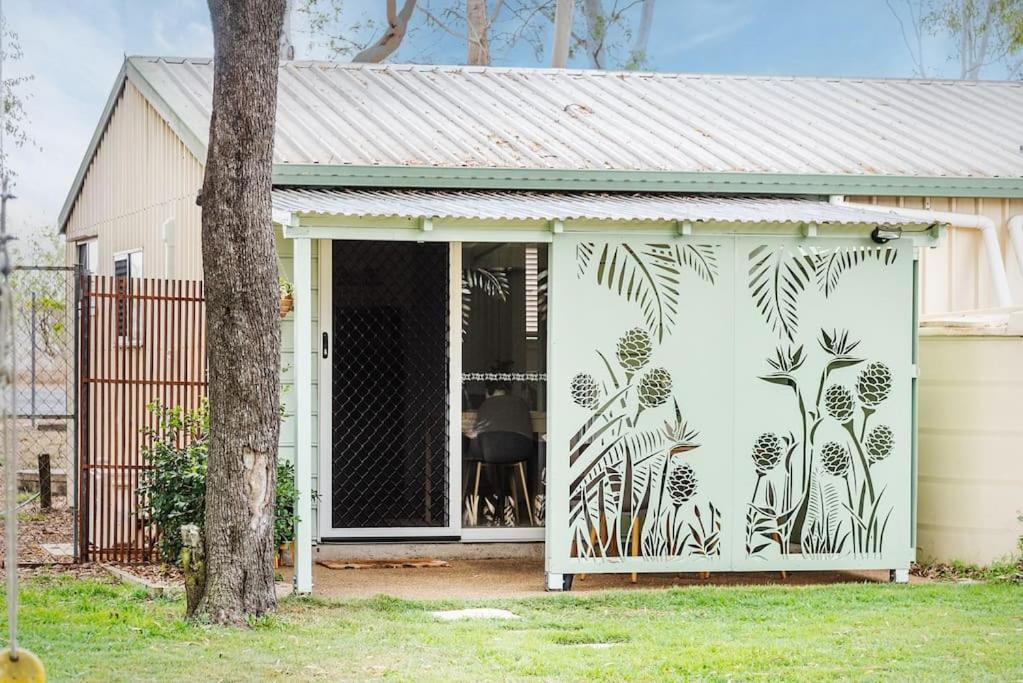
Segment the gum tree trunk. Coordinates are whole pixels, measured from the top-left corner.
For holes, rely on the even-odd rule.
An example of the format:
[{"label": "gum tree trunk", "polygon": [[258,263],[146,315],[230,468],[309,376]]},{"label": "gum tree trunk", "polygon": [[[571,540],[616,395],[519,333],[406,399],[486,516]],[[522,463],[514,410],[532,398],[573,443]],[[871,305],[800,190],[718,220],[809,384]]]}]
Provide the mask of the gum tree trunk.
[{"label": "gum tree trunk", "polygon": [[201,198],[203,262],[206,300],[210,414],[210,439],[204,528],[205,574],[191,617],[222,624],[242,624],[247,616],[263,614],[276,608],[273,567],[273,521],[279,421],[279,293],[274,237],[271,225],[271,178],[279,51],[285,0],[208,0],[214,35],[214,89],[209,143]]}]

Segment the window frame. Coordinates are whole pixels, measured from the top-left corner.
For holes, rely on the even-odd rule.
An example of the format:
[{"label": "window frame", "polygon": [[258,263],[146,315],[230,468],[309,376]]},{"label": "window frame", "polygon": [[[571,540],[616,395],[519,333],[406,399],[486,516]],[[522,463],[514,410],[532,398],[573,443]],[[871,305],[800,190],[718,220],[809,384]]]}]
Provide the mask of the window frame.
[{"label": "window frame", "polygon": [[[141,346],[142,342],[140,337],[141,323],[141,308],[137,302],[129,309],[129,301],[118,298],[115,302],[115,328],[119,345],[125,346]],[[113,255],[113,267],[114,291],[119,295],[121,291],[121,278],[125,281],[125,292],[131,292],[131,280],[144,278],[144,249],[131,249],[118,252]],[[118,265],[121,261],[125,263],[126,275],[118,275]]]}]

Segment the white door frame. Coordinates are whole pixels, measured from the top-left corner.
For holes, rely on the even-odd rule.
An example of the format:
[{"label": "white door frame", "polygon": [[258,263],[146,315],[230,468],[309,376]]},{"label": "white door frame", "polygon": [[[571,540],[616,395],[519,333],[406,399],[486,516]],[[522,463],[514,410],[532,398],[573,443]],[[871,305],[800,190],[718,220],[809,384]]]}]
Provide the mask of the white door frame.
[{"label": "white door frame", "polygon": [[[461,456],[462,374],[462,341],[461,278],[462,241],[449,241],[449,418],[448,433],[449,525],[439,527],[334,528],[331,521],[332,447],[332,414],[333,290],[332,239],[318,239],[319,292],[318,385],[319,424],[318,445],[318,541],[373,539],[429,538],[487,542],[510,542],[543,541],[545,532],[543,527],[495,528],[486,527],[462,528],[462,460]],[[490,234],[481,232],[472,236],[473,242],[547,242],[551,240],[538,240],[535,234],[510,235],[506,233]],[[328,341],[327,349],[322,348],[324,333]],[[364,234],[358,239],[368,239]]]},{"label": "white door frame", "polygon": [[[449,415],[448,438],[448,525],[424,527],[335,528],[332,524],[332,391],[333,315],[332,296],[333,292],[332,239],[320,239],[319,244],[319,298],[318,381],[319,413],[318,527],[320,540],[351,539],[428,538],[445,539],[459,538],[461,531],[461,457],[453,457],[456,438],[461,432],[461,286],[460,281],[461,243],[449,243],[449,331]],[[323,348],[324,333],[328,342],[327,349]]]}]

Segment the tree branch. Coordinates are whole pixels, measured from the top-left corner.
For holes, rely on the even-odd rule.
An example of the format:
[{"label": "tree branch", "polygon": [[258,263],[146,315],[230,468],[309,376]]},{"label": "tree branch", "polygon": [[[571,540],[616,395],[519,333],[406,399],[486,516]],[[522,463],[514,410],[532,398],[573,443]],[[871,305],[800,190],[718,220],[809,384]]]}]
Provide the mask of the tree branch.
[{"label": "tree branch", "polygon": [[406,0],[400,12],[395,15],[396,0],[387,0],[387,14],[389,26],[379,40],[355,56],[352,61],[362,63],[378,63],[383,61],[397,50],[406,34],[409,21],[416,7],[417,0]]}]

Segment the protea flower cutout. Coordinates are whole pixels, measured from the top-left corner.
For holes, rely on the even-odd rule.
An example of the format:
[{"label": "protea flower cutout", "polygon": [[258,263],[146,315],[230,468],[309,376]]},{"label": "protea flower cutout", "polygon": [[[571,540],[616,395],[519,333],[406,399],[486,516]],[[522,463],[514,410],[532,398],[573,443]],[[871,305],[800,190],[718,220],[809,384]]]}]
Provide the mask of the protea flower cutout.
[{"label": "protea flower cutout", "polygon": [[892,376],[890,370],[883,362],[871,362],[858,375],[856,385],[857,396],[864,405],[873,408],[886,399],[892,389]]},{"label": "protea flower cutout", "polygon": [[757,473],[761,476],[766,475],[769,471],[773,470],[780,460],[783,450],[782,440],[775,433],[763,433],[756,439],[752,448],[752,456]]},{"label": "protea flower cutout", "polygon": [[640,370],[648,364],[652,353],[652,341],[647,331],[637,327],[626,332],[617,342],[617,358],[624,369],[630,372],[635,372]]},{"label": "protea flower cutout", "polygon": [[821,447],[820,456],[820,462],[825,471],[834,476],[839,477],[844,477],[848,472],[851,465],[851,455],[848,448],[836,442],[832,441],[826,443]]},{"label": "protea flower cutout", "polygon": [[894,436],[893,431],[889,426],[881,424],[875,427],[868,433],[864,442],[864,446],[871,464],[882,460],[888,457],[893,449],[894,441]]},{"label": "protea flower cutout", "polygon": [[645,408],[651,408],[663,405],[671,395],[672,385],[672,379],[670,373],[664,368],[653,368],[645,373],[640,379],[638,389],[638,396],[640,404]]},{"label": "protea flower cutout", "polygon": [[673,501],[679,505],[683,504],[689,500],[695,495],[697,488],[697,480],[693,468],[688,463],[684,463],[671,470],[668,481],[668,491]]},{"label": "protea flower cutout", "polygon": [[595,379],[590,375],[586,373],[578,373],[571,381],[571,391],[572,399],[578,406],[588,409],[593,409],[597,407],[599,396],[599,387]]},{"label": "protea flower cutout", "polygon": [[837,384],[832,384],[827,389],[824,396],[824,401],[825,407],[829,415],[841,424],[845,424],[852,419],[855,408],[855,400],[851,392],[847,387]]}]

